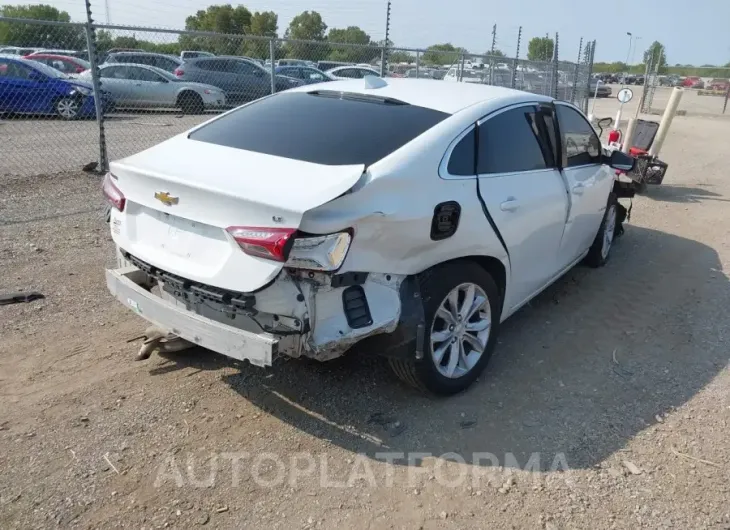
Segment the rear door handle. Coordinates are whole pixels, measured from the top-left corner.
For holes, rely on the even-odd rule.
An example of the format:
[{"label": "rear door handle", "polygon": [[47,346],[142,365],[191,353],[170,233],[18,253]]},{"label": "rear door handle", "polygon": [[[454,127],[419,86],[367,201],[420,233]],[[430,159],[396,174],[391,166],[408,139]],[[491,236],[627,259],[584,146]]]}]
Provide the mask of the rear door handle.
[{"label": "rear door handle", "polygon": [[584,193],[585,187],[582,183],[576,183],[572,188],[572,193],[576,195],[581,195]]},{"label": "rear door handle", "polygon": [[500,209],[503,211],[515,211],[519,206],[519,202],[516,198],[510,197],[505,201],[500,204]]}]

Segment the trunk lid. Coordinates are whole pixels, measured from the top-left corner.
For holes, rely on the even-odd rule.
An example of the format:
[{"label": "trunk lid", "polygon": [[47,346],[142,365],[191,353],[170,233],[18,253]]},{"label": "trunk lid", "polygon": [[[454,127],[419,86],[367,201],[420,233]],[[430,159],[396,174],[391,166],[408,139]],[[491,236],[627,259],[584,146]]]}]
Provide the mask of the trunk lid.
[{"label": "trunk lid", "polygon": [[190,140],[185,133],[130,157],[111,163],[110,171],[116,178],[115,184],[126,197],[124,212],[112,211],[112,238],[119,247],[151,265],[190,280],[239,292],[251,292],[267,284],[279,273],[284,264],[245,254],[225,229],[231,226],[298,228],[304,213],[345,193],[358,181],[364,170],[364,165],[327,166]]}]

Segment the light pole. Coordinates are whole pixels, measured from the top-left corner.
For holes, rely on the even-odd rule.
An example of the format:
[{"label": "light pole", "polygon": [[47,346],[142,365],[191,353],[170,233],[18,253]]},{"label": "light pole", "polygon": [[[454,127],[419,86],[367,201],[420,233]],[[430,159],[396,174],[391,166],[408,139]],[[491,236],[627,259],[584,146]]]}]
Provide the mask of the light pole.
[{"label": "light pole", "polygon": [[[630,37],[629,42],[629,46],[627,54],[627,58],[626,62],[628,68],[629,62],[631,54],[633,39],[633,35],[630,31],[625,33]],[[622,77],[621,88],[623,88],[625,83],[626,74],[625,73]]]},{"label": "light pole", "polygon": [[634,37],[634,42],[630,60],[628,64],[631,66],[635,57],[636,48],[638,47],[638,42],[643,37],[639,36],[635,36],[637,37]]}]

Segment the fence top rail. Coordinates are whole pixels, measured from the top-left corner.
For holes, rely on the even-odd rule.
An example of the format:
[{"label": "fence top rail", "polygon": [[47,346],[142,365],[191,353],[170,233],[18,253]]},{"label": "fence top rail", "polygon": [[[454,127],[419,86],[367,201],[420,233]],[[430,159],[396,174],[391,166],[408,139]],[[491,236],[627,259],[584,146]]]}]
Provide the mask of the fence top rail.
[{"label": "fence top rail", "polygon": [[75,22],[71,22],[55,21],[34,19],[30,19],[11,17],[0,16],[0,22],[18,23],[22,23],[34,25],[55,26],[62,26],[66,27],[70,26],[75,27],[85,27],[87,23]]}]

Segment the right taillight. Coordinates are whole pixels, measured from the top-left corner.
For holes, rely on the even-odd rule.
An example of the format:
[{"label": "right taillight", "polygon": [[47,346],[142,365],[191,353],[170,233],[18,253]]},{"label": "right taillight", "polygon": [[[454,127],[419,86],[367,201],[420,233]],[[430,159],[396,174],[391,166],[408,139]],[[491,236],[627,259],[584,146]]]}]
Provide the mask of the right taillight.
[{"label": "right taillight", "polygon": [[342,232],[318,236],[310,236],[298,234],[296,229],[286,228],[270,228],[233,226],[226,230],[232,236],[244,252],[250,255],[275,261],[284,262],[287,267],[321,271],[335,271],[342,265],[349,249],[351,241],[351,236],[349,232]]},{"label": "right taillight", "polygon": [[111,173],[107,173],[104,178],[102,186],[102,191],[105,198],[110,204],[120,211],[123,211],[126,203],[126,200],[123,194],[114,183]]},{"label": "right taillight", "polygon": [[174,71],[174,75],[175,75],[178,77],[182,77],[184,73],[184,70],[180,68],[176,68]]}]

